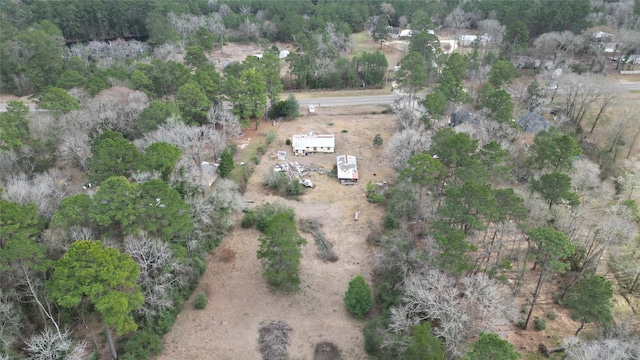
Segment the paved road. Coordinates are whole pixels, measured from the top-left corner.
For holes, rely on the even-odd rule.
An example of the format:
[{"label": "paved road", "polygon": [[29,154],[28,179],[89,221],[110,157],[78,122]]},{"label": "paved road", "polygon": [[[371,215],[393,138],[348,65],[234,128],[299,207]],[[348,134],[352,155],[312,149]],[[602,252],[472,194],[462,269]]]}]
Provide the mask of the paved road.
[{"label": "paved road", "polygon": [[616,85],[616,87],[620,89],[624,89],[630,91],[640,91],[640,82],[618,82]]},{"label": "paved road", "polygon": [[[399,96],[394,94],[387,95],[352,96],[344,97],[319,97],[308,99],[299,99],[298,101],[301,106],[306,107],[309,105],[313,105],[314,107],[331,106],[365,105],[375,104],[376,105],[383,105],[392,104],[394,100],[399,98]],[[630,91],[640,91],[640,82],[619,82],[615,85],[618,89]]]},{"label": "paved road", "polygon": [[[298,101],[301,106],[306,107],[313,105],[314,107],[331,106],[380,105],[386,105],[393,104],[394,100],[398,99],[400,95],[392,94],[386,95],[351,96],[339,97],[318,97],[310,99],[299,99]],[[640,82],[617,82],[616,87],[623,90],[632,91],[640,91]],[[36,108],[34,104],[28,104],[30,111],[44,111]],[[0,112],[6,112],[6,103],[0,103]]]},{"label": "paved road", "polygon": [[372,104],[377,105],[388,105],[393,103],[395,99],[399,98],[399,96],[394,94],[390,94],[388,95],[379,95],[359,96],[337,97],[320,97],[309,99],[299,99],[298,101],[301,106],[306,107],[313,105],[314,107],[331,106],[361,105],[368,105]]}]

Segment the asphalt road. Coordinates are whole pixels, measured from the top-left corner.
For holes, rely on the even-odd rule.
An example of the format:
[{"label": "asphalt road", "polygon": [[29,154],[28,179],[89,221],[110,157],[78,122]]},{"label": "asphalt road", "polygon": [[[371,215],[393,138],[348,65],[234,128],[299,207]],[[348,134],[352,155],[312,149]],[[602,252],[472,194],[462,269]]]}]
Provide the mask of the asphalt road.
[{"label": "asphalt road", "polygon": [[[399,98],[399,95],[393,94],[387,95],[354,96],[342,97],[319,97],[308,99],[298,99],[299,104],[304,107],[311,105],[315,107],[330,106],[381,105],[393,104],[394,100]],[[615,85],[618,89],[630,91],[640,91],[640,82],[619,82]]]},{"label": "asphalt road", "polygon": [[399,98],[399,96],[395,94],[391,94],[387,95],[379,95],[359,96],[337,97],[320,97],[309,99],[299,99],[298,101],[301,106],[306,107],[312,105],[315,107],[329,106],[370,105],[389,105],[393,103],[395,99]]},{"label": "asphalt road", "polygon": [[[313,105],[314,107],[331,106],[345,106],[368,105],[388,105],[393,104],[394,100],[398,99],[400,95],[394,94],[390,94],[386,95],[351,96],[339,97],[319,97],[308,99],[299,99],[298,101],[301,106],[306,107]],[[632,91],[640,91],[640,82],[617,82],[616,87],[623,90]],[[30,111],[42,111],[41,109],[37,109],[34,104],[28,104]],[[6,103],[0,103],[0,112],[6,112]]]}]

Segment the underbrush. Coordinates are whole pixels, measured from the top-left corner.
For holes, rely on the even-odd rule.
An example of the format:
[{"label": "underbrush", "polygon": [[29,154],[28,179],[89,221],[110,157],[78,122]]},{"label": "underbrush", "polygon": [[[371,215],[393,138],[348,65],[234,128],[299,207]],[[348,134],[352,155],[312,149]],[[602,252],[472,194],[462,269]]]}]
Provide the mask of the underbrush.
[{"label": "underbrush", "polygon": [[316,220],[308,219],[299,221],[300,230],[308,233],[312,234],[316,242],[319,251],[315,253],[317,257],[325,262],[336,262],[338,259],[338,257],[333,250],[333,245],[326,237],[322,229],[322,224]]},{"label": "underbrush", "polygon": [[306,188],[301,184],[297,178],[289,178],[285,173],[268,170],[263,177],[263,186],[269,189],[276,191],[278,195],[288,198],[291,197],[295,197],[304,194]]}]

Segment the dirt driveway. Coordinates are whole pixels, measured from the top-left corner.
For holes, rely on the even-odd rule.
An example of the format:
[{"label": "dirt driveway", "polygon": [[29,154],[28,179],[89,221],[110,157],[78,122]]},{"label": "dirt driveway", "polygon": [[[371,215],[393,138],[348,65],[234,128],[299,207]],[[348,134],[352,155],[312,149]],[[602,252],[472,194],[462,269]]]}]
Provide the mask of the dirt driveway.
[{"label": "dirt driveway", "polygon": [[[270,147],[250,180],[245,198],[257,206],[266,202],[282,202],[295,209],[297,219],[313,218],[319,220],[339,259],[336,263],[324,263],[315,256],[316,246],[312,237],[305,233],[301,233],[307,240],[300,266],[301,280],[301,292],[291,295],[283,295],[270,292],[261,273],[261,267],[256,257],[260,233],[256,230],[236,228],[224,239],[214,255],[209,257],[207,269],[194,295],[203,290],[208,294],[209,303],[204,310],[194,310],[191,298],[179,316],[172,330],[164,339],[164,353],[156,359],[262,359],[257,347],[258,329],[262,322],[281,320],[292,326],[294,331],[289,352],[292,359],[312,359],[316,343],[326,341],[334,343],[340,350],[344,359],[367,359],[363,346],[362,329],[364,322],[352,319],[344,309],[343,297],[351,277],[361,274],[370,281],[372,261],[372,251],[366,243],[366,238],[371,231],[377,229],[383,214],[383,207],[366,202],[365,189],[367,181],[381,182],[395,180],[395,172],[391,169],[382,149],[373,149],[372,140],[378,132],[387,141],[393,132],[395,125],[391,115],[380,114],[381,108],[370,106],[344,108],[320,108],[317,116],[305,116],[292,122],[286,122],[277,128],[278,138]],[[335,162],[335,155],[348,153],[357,157],[360,177],[359,184],[351,186],[338,185],[336,179],[314,173],[311,178],[316,187],[296,200],[286,200],[264,191],[261,182],[264,173],[271,170],[277,163],[277,150],[287,150],[287,161],[320,165],[329,171]],[[295,134],[305,134],[312,130],[321,134],[336,133],[336,154],[312,155],[305,157],[292,157],[290,146],[285,146],[285,140]],[[264,133],[271,128],[271,124],[263,124],[260,130]],[[354,221],[354,211],[359,211],[359,221]],[[264,141],[264,137],[256,136],[251,141]]]}]

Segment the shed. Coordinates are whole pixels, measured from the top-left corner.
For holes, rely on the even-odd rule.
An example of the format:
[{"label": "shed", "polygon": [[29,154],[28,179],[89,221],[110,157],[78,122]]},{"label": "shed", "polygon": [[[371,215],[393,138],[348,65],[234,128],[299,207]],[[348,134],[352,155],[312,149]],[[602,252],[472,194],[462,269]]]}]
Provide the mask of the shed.
[{"label": "shed", "polygon": [[467,111],[461,110],[455,112],[451,115],[450,126],[454,127],[466,122],[470,122],[475,123],[476,121],[476,115]]},{"label": "shed", "polygon": [[549,129],[550,125],[546,119],[540,115],[532,112],[527,112],[517,117],[516,121],[519,126],[523,128],[524,131],[531,133],[536,133],[540,131]]},{"label": "shed", "polygon": [[290,53],[290,51],[288,50],[282,50],[281,52],[280,50],[279,57],[281,59],[285,59]]},{"label": "shed", "polygon": [[293,153],[296,155],[306,155],[309,153],[331,153],[335,152],[335,135],[331,134],[323,135],[312,132],[306,135],[293,135],[292,142]]},{"label": "shed", "polygon": [[412,35],[412,30],[410,29],[404,29],[399,33],[399,37],[411,37]]},{"label": "shed", "polygon": [[215,180],[217,179],[218,175],[217,171],[219,165],[214,163],[206,162],[201,162],[201,174],[202,186],[210,187]]},{"label": "shed", "polygon": [[337,175],[338,179],[341,184],[356,184],[358,180],[358,171],[357,166],[356,157],[352,155],[338,155],[337,158]]}]

